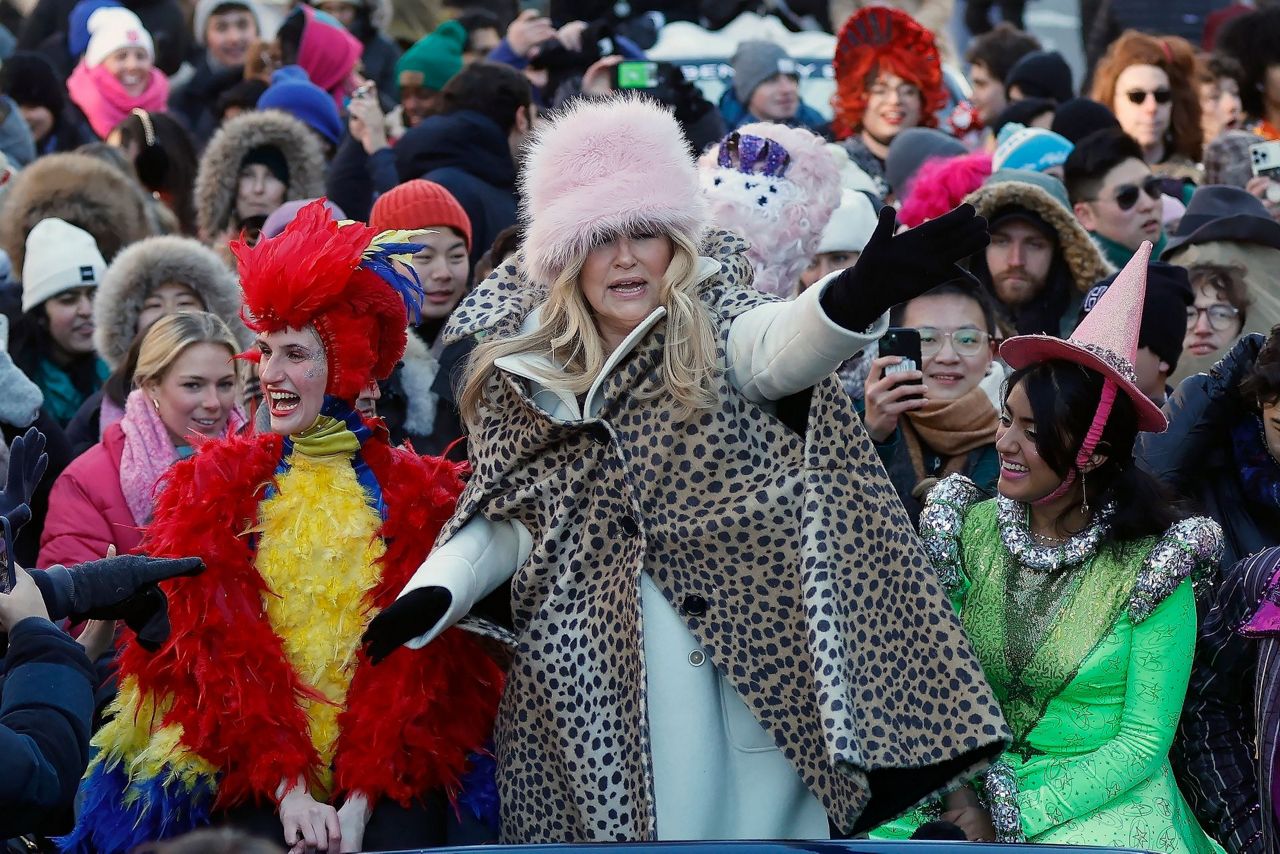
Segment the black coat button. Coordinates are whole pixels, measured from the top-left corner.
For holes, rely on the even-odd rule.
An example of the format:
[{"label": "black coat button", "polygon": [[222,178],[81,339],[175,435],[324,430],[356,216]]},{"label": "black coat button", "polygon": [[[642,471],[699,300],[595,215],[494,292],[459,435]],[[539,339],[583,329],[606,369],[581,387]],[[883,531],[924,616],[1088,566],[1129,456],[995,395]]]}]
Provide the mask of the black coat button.
[{"label": "black coat button", "polygon": [[622,517],[620,524],[623,531],[627,536],[632,537],[636,536],[639,532],[639,527],[635,519],[629,515]]},{"label": "black coat button", "polygon": [[611,441],[611,435],[608,429],[603,423],[598,422],[591,425],[587,428],[587,434],[594,443],[602,445],[607,444]]},{"label": "black coat button", "polygon": [[694,594],[684,597],[682,605],[683,610],[688,616],[700,617],[706,614],[708,607],[707,599],[699,595]]}]

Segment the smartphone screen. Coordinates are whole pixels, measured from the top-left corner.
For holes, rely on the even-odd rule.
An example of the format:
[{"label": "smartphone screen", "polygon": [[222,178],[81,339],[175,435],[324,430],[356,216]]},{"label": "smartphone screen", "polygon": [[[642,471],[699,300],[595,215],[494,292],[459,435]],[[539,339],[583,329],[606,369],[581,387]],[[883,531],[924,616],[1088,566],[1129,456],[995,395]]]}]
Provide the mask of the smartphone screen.
[{"label": "smartphone screen", "polygon": [[657,87],[659,83],[658,74],[658,63],[649,61],[623,61],[616,66],[615,84],[617,89],[652,89]]}]

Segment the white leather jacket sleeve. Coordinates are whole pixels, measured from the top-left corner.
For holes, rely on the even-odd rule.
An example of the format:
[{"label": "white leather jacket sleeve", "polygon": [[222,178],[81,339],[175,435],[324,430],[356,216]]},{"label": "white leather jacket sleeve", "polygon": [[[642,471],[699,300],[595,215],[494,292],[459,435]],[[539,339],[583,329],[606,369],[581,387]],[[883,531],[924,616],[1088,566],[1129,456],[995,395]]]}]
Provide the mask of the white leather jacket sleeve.
[{"label": "white leather jacket sleeve", "polygon": [[888,328],[888,315],[883,315],[869,330],[854,333],[833,322],[825,313],[820,303],[821,295],[839,273],[833,272],[791,301],[770,303],[753,308],[732,320],[728,338],[728,379],[743,395],[757,404],[778,400],[813,386],[883,335]]},{"label": "white leather jacket sleeve", "polygon": [[529,557],[532,547],[532,537],[524,526],[514,521],[491,522],[478,514],[468,522],[447,542],[431,552],[399,595],[424,587],[443,587],[451,593],[452,601],[443,618],[428,632],[406,643],[409,648],[420,649],[464,617],[475,605],[509,578]]}]

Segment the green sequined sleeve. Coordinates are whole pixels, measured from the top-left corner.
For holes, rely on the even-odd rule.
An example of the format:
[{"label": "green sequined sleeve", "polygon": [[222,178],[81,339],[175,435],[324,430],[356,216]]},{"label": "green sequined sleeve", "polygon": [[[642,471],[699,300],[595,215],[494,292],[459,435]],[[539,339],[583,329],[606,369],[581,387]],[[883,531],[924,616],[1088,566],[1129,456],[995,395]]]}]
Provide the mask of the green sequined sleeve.
[{"label": "green sequined sleeve", "polygon": [[1144,621],[1132,627],[1125,702],[1119,729],[1114,737],[1092,752],[1053,761],[1052,783],[1019,793],[1018,799],[1023,827],[1029,839],[1073,818],[1090,813],[1151,776],[1167,758],[1178,722],[1188,683],[1196,632],[1195,602],[1191,582],[1183,581]]},{"label": "green sequined sleeve", "polygon": [[939,482],[929,494],[919,520],[919,530],[922,543],[933,565],[939,580],[955,607],[959,608],[969,583],[963,568],[962,532],[967,514],[972,507],[986,499],[985,494],[970,480],[962,475],[953,474]]}]

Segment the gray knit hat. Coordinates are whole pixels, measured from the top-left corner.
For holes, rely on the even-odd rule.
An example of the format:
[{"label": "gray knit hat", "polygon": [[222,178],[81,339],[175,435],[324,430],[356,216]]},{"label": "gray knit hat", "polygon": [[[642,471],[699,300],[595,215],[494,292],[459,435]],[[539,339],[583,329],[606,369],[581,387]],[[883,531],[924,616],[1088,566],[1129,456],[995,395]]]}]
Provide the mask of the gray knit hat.
[{"label": "gray knit hat", "polygon": [[739,43],[731,61],[734,72],[733,83],[735,94],[740,102],[745,106],[758,86],[778,74],[786,74],[798,78],[799,73],[795,62],[781,46],[773,42],[760,40],[749,40]]}]

